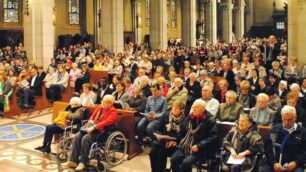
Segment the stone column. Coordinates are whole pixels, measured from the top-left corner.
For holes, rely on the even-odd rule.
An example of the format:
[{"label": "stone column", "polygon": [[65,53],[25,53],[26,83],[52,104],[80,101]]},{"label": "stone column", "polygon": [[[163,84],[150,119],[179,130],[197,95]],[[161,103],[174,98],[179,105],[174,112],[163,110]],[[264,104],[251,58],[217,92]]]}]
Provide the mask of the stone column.
[{"label": "stone column", "polygon": [[305,45],[306,36],[305,32],[306,24],[305,18],[306,16],[306,4],[304,0],[289,0],[288,3],[288,55],[297,57],[299,63],[305,66],[306,62],[306,43]]},{"label": "stone column", "polygon": [[236,18],[235,23],[235,33],[237,38],[242,38],[244,34],[244,27],[245,29],[244,20],[244,15],[245,9],[244,11],[245,5],[245,0],[238,0],[237,5],[234,9],[235,9],[235,14]]},{"label": "stone column", "polygon": [[196,6],[196,1],[194,0],[183,0],[181,1],[182,3],[182,37],[183,45],[187,46],[188,47],[195,47],[196,45],[196,11],[197,13]]},{"label": "stone column", "polygon": [[37,0],[33,1],[29,1],[29,15],[24,15],[24,42],[25,50],[27,51],[27,55],[30,60],[34,62],[38,65],[42,65],[46,70],[49,65],[52,57],[53,59],[53,52],[55,44],[54,35],[55,35],[55,31],[53,18],[54,0],[47,0],[49,1],[41,0]]},{"label": "stone column", "polygon": [[135,35],[135,41],[140,44],[143,39],[141,36],[142,34],[142,25],[141,27],[142,23],[141,10],[141,4],[140,0],[134,0],[132,1],[133,13],[133,28]]},{"label": "stone column", "polygon": [[222,5],[223,23],[223,29],[222,36],[225,42],[228,43],[232,42],[232,0],[224,0],[225,2],[220,5]]},{"label": "stone column", "polygon": [[98,38],[98,42],[101,43],[109,49],[111,49],[114,53],[123,52],[124,46],[124,40],[123,13],[123,0],[99,0],[98,7],[99,5],[100,10],[98,10],[98,16],[100,16],[97,34],[99,34]]},{"label": "stone column", "polygon": [[245,31],[248,32],[251,28],[253,26],[254,20],[253,18],[254,14],[253,16],[254,12],[254,1],[252,0],[248,0],[248,2],[246,4],[246,8],[245,10],[246,16]]},{"label": "stone column", "polygon": [[167,0],[151,0],[150,3],[150,43],[152,48],[155,49],[161,48],[166,50],[167,46],[168,39],[167,34]]},{"label": "stone column", "polygon": [[216,0],[207,0],[205,4],[205,31],[206,39],[214,44],[217,42],[217,4]]}]

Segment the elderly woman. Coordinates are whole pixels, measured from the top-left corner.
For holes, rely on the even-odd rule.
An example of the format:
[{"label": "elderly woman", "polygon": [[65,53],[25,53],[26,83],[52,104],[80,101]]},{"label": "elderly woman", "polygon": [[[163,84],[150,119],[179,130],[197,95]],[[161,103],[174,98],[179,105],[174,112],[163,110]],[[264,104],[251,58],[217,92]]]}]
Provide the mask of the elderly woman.
[{"label": "elderly woman", "polygon": [[286,96],[288,92],[287,85],[287,81],[283,80],[281,80],[279,84],[278,90],[277,93],[278,96],[281,100],[282,104],[285,102]]},{"label": "elderly woman", "polygon": [[63,112],[62,112],[54,119],[54,123],[46,126],[46,130],[44,135],[43,144],[44,145],[35,148],[35,150],[38,150],[48,154],[51,152],[51,147],[52,139],[54,134],[60,134],[64,132],[64,128],[67,126],[67,120],[71,122],[72,121],[73,121],[73,125],[77,125],[80,126],[81,120],[81,118],[85,110],[86,109],[81,106],[81,99],[77,97],[70,98],[70,102]]},{"label": "elderly woman", "polygon": [[172,109],[168,116],[170,116],[164,121],[163,121],[161,126],[164,126],[159,130],[155,132],[161,135],[168,135],[171,137],[176,138],[172,140],[170,139],[164,139],[160,136],[156,134],[156,140],[153,142],[151,151],[150,152],[150,158],[151,168],[152,172],[161,172],[165,171],[166,167],[167,160],[167,156],[171,156],[174,152],[182,137],[182,133],[185,132],[183,128],[184,118],[184,114],[185,103],[181,100],[176,100],[173,104]]},{"label": "elderly woman", "polygon": [[217,114],[216,119],[222,121],[236,122],[238,119],[240,114],[243,113],[243,106],[240,104],[236,102],[237,95],[234,91],[230,90],[231,91],[226,92],[226,101],[225,103],[221,103],[219,107],[219,110]]},{"label": "elderly woman", "polygon": [[184,172],[191,172],[192,168],[192,164],[203,158],[207,159],[215,154],[216,146],[215,142],[217,141],[217,132],[218,134],[217,124],[215,120],[210,113],[211,112],[206,111],[205,104],[204,100],[198,99],[193,103],[192,108],[192,113],[188,116],[186,120],[186,124],[182,129],[187,132],[182,133],[183,137],[180,142],[177,149],[174,153],[171,158],[171,163],[172,171],[175,172],[183,171]]},{"label": "elderly woman", "polygon": [[296,57],[292,56],[293,57],[289,57],[288,62],[288,64],[286,68],[285,69],[284,73],[284,77],[289,83],[290,84],[294,82],[298,81],[299,77],[300,79],[300,74],[302,70],[302,66],[299,65]]},{"label": "elderly woman", "polygon": [[225,101],[225,97],[226,93],[228,90],[229,85],[227,80],[225,79],[221,79],[218,83],[218,85],[220,89],[221,90],[217,92],[215,96],[215,97],[220,103],[224,103]]},{"label": "elderly woman", "polygon": [[254,95],[249,92],[251,87],[249,81],[247,81],[245,80],[241,82],[240,87],[240,94],[239,94],[237,102],[241,104],[244,108],[244,109],[248,109],[248,110],[255,106],[256,102],[256,99]]},{"label": "elderly woman", "polygon": [[75,136],[73,140],[72,146],[72,150],[70,158],[63,166],[64,169],[71,168],[76,168],[75,171],[80,171],[84,170],[86,165],[88,161],[88,157],[90,149],[92,143],[99,141],[106,137],[106,132],[104,132],[107,128],[107,127],[115,124],[118,115],[116,110],[113,106],[115,100],[112,95],[105,95],[100,105],[96,106],[96,107],[91,116],[86,126],[87,126],[86,132],[78,132]]},{"label": "elderly woman", "polygon": [[264,93],[260,93],[257,98],[257,101],[256,106],[251,109],[250,114],[250,115],[258,125],[263,125],[265,126],[270,125],[272,124],[275,112],[276,111],[274,111],[268,107],[269,97],[268,95]]},{"label": "elderly woman", "polygon": [[187,83],[185,83],[186,87],[187,91],[188,90],[186,106],[186,110],[188,113],[191,107],[191,106],[195,100],[201,97],[201,86],[199,82],[197,80],[197,76],[194,72],[189,75],[189,79]]},{"label": "elderly woman", "polygon": [[82,104],[82,106],[90,107],[94,107],[95,105],[95,103],[97,99],[97,94],[91,90],[91,85],[88,83],[84,83],[82,87],[83,87],[83,92],[80,96]]},{"label": "elderly woman", "polygon": [[230,156],[235,159],[246,158],[242,164],[238,165],[229,165],[223,166],[223,170],[227,171],[236,172],[250,172],[254,171],[255,166],[254,161],[254,155],[259,152],[263,154],[264,146],[262,138],[258,132],[257,133],[257,128],[256,124],[249,115],[245,114],[240,114],[239,121],[237,126],[233,127],[223,140],[223,146],[228,152],[228,156],[226,159]]},{"label": "elderly woman", "polygon": [[168,102],[168,109],[170,109],[171,108],[173,103],[177,100],[181,100],[185,102],[187,101],[187,95],[188,91],[187,90],[184,86],[183,80],[181,78],[177,77],[174,80],[173,85],[169,90],[166,96],[166,98]]},{"label": "elderly woman", "polygon": [[[124,82],[119,82],[116,86],[116,91],[111,94],[115,97],[115,104],[122,104],[127,102],[129,96],[128,95],[125,91],[125,86]],[[123,108],[122,106],[121,108]]]}]

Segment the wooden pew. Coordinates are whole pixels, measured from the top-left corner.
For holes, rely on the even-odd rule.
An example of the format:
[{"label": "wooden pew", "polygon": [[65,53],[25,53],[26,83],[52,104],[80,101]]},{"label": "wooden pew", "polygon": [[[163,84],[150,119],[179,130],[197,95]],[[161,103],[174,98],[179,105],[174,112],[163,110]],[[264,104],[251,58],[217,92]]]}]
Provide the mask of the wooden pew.
[{"label": "wooden pew", "polygon": [[[128,156],[128,160],[132,159],[134,157],[140,153],[142,151],[140,146],[137,143],[135,137],[136,133],[135,132],[135,111],[131,111],[118,109],[118,114],[117,127],[118,125],[120,131],[124,133],[128,140],[128,148],[127,152]],[[55,118],[58,114],[59,111],[65,109],[65,107],[69,104],[65,102],[54,102],[53,106],[53,110],[52,119],[56,119]],[[95,108],[93,107],[88,107],[86,108],[90,110],[90,113],[92,113]]]},{"label": "wooden pew", "polygon": [[[10,111],[4,113],[4,117],[9,117],[22,114],[23,113],[28,113],[41,110],[52,107],[52,103],[50,103],[47,101],[46,94],[46,89],[44,85],[42,87],[42,96],[35,96],[35,100],[36,104],[34,108],[28,109],[20,109],[18,106],[17,101],[16,88],[14,88],[14,91],[11,99],[9,102],[10,107]],[[72,96],[72,88],[68,86],[62,93],[62,101],[66,102],[70,102],[69,101]]]},{"label": "wooden pew", "polygon": [[100,82],[101,79],[105,77],[108,78],[108,71],[97,71],[92,70],[88,71],[90,72],[90,81],[91,83]]}]

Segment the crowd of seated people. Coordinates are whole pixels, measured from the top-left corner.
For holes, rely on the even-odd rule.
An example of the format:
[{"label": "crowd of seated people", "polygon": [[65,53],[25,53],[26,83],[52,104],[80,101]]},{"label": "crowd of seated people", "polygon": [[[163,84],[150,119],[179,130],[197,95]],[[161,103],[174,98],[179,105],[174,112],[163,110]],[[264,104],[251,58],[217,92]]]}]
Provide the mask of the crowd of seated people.
[{"label": "crowd of seated people", "polygon": [[[44,82],[47,92],[47,99],[51,102],[61,99],[61,93],[68,87],[74,87],[75,95],[80,95],[83,106],[91,106],[96,107],[108,95],[113,95],[115,107],[137,111],[136,129],[138,136],[138,143],[142,144],[145,135],[149,136],[154,149],[166,149],[171,148],[175,145],[176,149],[170,151],[171,160],[173,171],[189,171],[193,162],[208,149],[215,150],[210,144],[216,140],[218,132],[215,128],[215,121],[225,121],[238,123],[236,130],[244,135],[245,130],[251,130],[256,125],[275,126],[287,120],[283,116],[283,108],[289,106],[296,110],[293,116],[295,122],[305,127],[306,89],[306,67],[299,64],[296,57],[286,58],[286,43],[276,39],[272,34],[267,40],[256,38],[235,39],[231,44],[220,42],[214,45],[210,43],[202,44],[196,47],[171,46],[164,50],[152,50],[141,45],[130,43],[125,46],[124,52],[116,54],[99,44],[95,50],[90,43],[79,44],[71,46],[67,49],[63,48],[57,49],[44,78],[39,78],[37,70],[34,64],[29,64],[21,59],[3,60],[0,66],[4,71],[11,82],[13,68],[16,79],[16,90],[27,90],[22,83],[29,82],[29,88],[33,87],[35,76]],[[174,142],[164,143],[153,133],[167,133],[163,127],[165,123],[171,123],[170,117],[175,110],[180,111],[177,115],[183,115],[187,123],[181,126],[183,135]],[[90,76],[89,70],[108,71],[108,77],[102,78],[96,83],[89,84]],[[238,148],[228,146],[232,140],[228,140],[228,143],[224,144],[225,148],[239,156]],[[86,164],[86,159],[80,162],[77,158],[79,153],[75,152],[73,158],[73,167],[80,163]],[[155,163],[156,152],[161,150],[153,150],[151,154],[151,163]],[[260,149],[245,151],[245,157]],[[282,127],[295,131],[296,127],[292,127]],[[164,163],[155,169],[165,168]],[[306,152],[305,147],[301,146],[301,152]],[[176,102],[182,101],[184,106]],[[245,113],[250,116],[240,116]],[[305,136],[301,136],[302,141]],[[297,162],[299,166],[302,162]],[[217,80],[216,77],[222,78]],[[181,116],[173,116],[177,118]]]}]

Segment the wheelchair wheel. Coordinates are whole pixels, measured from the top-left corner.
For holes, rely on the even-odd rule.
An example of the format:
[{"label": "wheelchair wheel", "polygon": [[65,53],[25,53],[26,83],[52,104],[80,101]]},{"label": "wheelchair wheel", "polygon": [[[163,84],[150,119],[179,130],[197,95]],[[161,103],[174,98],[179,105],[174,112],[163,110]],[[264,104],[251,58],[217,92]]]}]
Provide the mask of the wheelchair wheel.
[{"label": "wheelchair wheel", "polygon": [[119,131],[114,131],[116,132],[111,133],[109,137],[107,138],[105,146],[105,158],[108,163],[109,164],[113,166],[120,164],[123,161],[127,151],[127,140],[123,133]]},{"label": "wheelchair wheel", "polygon": [[67,151],[59,151],[57,154],[58,161],[59,160],[62,164],[62,162],[66,162],[68,159],[68,155]]}]

